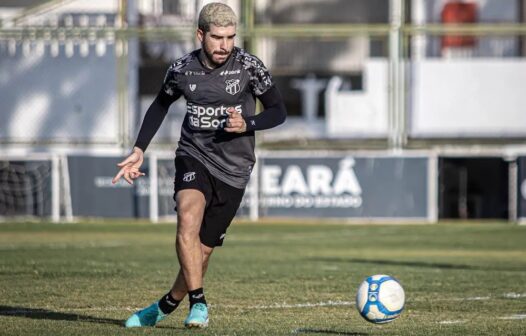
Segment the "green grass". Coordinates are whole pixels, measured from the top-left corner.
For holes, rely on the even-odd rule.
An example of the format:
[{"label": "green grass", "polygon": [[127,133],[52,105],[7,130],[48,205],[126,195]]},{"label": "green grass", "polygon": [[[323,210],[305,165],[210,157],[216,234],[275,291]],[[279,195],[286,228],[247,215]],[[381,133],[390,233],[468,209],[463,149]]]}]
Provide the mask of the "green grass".
[{"label": "green grass", "polygon": [[[178,269],[173,245],[175,224],[112,223],[53,224],[1,223],[0,228],[0,335],[302,335],[526,335],[526,228],[505,223],[455,223],[432,225],[237,224],[230,228],[224,247],[217,249],[212,258],[205,286],[211,317],[210,327],[204,331],[184,330],[181,324],[187,312],[187,302],[156,328],[125,330],[121,324],[133,311],[149,304],[167,291]],[[389,274],[398,278],[406,290],[406,309],[398,320],[386,325],[373,325],[360,317],[354,306],[354,295],[359,284],[366,276],[379,273]]]}]

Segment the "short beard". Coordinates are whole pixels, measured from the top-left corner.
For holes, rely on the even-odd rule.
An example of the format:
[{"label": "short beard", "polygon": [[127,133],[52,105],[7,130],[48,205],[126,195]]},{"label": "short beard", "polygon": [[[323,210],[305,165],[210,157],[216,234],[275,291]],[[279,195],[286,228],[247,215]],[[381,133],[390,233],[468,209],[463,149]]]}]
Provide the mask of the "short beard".
[{"label": "short beard", "polygon": [[207,59],[208,63],[216,68],[220,66],[225,63],[228,58],[226,58],[224,62],[220,63],[215,62],[213,59],[213,54],[210,53],[205,46],[204,42],[202,42],[201,45],[202,45],[202,49],[204,52],[205,56]]}]

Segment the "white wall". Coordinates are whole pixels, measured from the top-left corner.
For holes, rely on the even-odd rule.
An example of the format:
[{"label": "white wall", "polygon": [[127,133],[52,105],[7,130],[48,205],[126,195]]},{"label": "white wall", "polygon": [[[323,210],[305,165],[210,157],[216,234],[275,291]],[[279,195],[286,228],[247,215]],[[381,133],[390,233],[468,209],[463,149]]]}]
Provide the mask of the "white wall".
[{"label": "white wall", "polygon": [[97,56],[94,45],[89,46],[89,53],[84,57],[79,55],[78,46],[74,46],[74,54],[70,57],[66,56],[65,47],[60,45],[57,57],[50,56],[49,46],[44,46],[41,55],[30,48],[30,54],[25,54],[24,47],[17,46],[14,56],[10,54],[5,43],[0,43],[0,126],[0,140],[18,142],[42,142],[49,141],[78,142],[117,142],[119,133],[117,99],[116,59],[113,46],[108,46],[105,55]]},{"label": "white wall", "polygon": [[480,59],[459,60],[426,60],[413,63],[412,68],[412,90],[411,102],[413,106],[411,116],[410,135],[418,137],[497,137],[526,136],[526,60]]},{"label": "white wall", "polygon": [[326,112],[327,134],[331,137],[383,137],[387,136],[388,126],[388,67],[387,60],[383,59],[379,59],[373,60],[369,59],[365,64],[363,74],[363,91],[340,91],[341,80],[335,76],[329,83],[326,92]]}]

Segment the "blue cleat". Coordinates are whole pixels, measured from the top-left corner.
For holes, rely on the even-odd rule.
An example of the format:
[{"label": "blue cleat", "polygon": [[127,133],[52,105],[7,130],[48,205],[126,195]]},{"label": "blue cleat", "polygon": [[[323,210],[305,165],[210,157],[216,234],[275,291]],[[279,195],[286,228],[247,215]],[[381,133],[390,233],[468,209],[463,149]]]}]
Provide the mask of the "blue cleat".
[{"label": "blue cleat", "polygon": [[155,326],[159,322],[164,319],[167,315],[162,312],[159,308],[158,301],[151,305],[135,313],[128,318],[125,323],[125,327],[129,328],[134,327]]},{"label": "blue cleat", "polygon": [[202,328],[207,328],[209,320],[208,317],[208,310],[206,305],[202,303],[195,303],[192,307],[186,320],[184,321],[185,327],[190,328],[195,328],[193,327]]}]

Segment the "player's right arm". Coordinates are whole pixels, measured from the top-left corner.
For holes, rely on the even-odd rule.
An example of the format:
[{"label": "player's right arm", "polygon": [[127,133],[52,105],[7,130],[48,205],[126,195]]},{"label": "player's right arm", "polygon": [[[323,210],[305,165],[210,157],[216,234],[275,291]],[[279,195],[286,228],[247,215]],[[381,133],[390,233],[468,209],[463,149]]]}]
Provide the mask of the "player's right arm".
[{"label": "player's right arm", "polygon": [[138,147],[144,152],[145,152],[149,144],[161,125],[166,115],[171,104],[180,97],[180,94],[170,95],[163,89],[161,89],[147,111],[142,124],[136,141],[134,147]]},{"label": "player's right arm", "polygon": [[144,159],[144,153],[149,144],[161,125],[166,115],[171,104],[180,97],[180,94],[169,95],[164,89],[161,89],[159,93],[148,109],[142,124],[132,152],[128,157],[117,165],[120,169],[111,182],[115,184],[122,176],[129,184],[133,184],[133,180],[145,175],[145,174],[139,171]]}]

